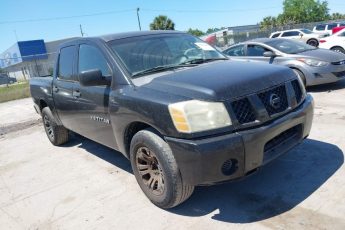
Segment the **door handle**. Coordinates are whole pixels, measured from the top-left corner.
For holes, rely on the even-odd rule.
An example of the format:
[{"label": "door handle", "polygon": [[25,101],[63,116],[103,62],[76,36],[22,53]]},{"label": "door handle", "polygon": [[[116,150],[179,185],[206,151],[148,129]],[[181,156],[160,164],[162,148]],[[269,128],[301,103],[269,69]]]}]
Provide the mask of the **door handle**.
[{"label": "door handle", "polygon": [[55,86],[53,86],[53,92],[56,93],[59,91],[59,88]]},{"label": "door handle", "polygon": [[73,95],[75,98],[79,98],[81,95],[80,91],[79,90],[75,90],[74,92],[73,90]]}]

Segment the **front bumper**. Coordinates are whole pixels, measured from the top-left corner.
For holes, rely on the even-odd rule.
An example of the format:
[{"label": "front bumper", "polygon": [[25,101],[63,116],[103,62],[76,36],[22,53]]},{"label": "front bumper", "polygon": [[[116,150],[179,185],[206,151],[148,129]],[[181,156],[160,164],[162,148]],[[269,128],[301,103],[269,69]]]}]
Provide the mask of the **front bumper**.
[{"label": "front bumper", "polygon": [[330,65],[326,67],[309,67],[309,66],[302,70],[305,75],[307,83],[307,86],[310,86],[324,84],[336,82],[342,79],[345,79],[345,65],[338,65],[340,66],[334,65]]},{"label": "front bumper", "polygon": [[212,184],[235,179],[242,177],[284,153],[296,145],[300,143],[309,135],[313,117],[313,109],[314,105],[312,96],[308,95],[303,103],[295,110],[269,123],[256,128],[204,139],[192,140],[180,139],[168,137],[165,138],[171,148],[181,173],[184,183],[192,185],[197,185]]}]

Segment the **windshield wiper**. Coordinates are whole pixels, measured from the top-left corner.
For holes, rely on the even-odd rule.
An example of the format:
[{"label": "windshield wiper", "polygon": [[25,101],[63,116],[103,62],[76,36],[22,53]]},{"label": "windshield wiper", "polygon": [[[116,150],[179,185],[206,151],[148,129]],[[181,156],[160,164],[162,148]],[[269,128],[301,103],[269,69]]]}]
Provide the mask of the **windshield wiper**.
[{"label": "windshield wiper", "polygon": [[133,78],[148,74],[153,73],[164,71],[170,70],[178,68],[186,67],[197,66],[193,63],[179,63],[181,64],[171,65],[167,65],[157,66],[150,69],[148,69],[134,73],[131,77]]},{"label": "windshield wiper", "polygon": [[227,58],[209,58],[207,59],[200,58],[196,59],[188,60],[187,61],[180,63],[183,64],[200,64],[214,61],[221,60],[230,60]]}]

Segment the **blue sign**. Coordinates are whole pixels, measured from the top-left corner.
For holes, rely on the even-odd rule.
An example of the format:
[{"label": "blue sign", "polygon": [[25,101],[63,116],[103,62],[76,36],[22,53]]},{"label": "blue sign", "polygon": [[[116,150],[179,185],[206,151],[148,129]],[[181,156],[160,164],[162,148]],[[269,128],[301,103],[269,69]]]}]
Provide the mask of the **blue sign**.
[{"label": "blue sign", "polygon": [[18,42],[18,45],[21,56],[23,61],[29,61],[37,59],[46,59],[48,58],[46,49],[45,45],[44,40],[32,40],[30,41],[26,41]]}]

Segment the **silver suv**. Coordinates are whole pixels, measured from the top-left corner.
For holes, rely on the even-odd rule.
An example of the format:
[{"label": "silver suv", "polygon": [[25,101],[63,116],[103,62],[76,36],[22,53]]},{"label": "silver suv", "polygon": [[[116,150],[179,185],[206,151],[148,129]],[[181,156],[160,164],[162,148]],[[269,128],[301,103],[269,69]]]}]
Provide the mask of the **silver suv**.
[{"label": "silver suv", "polygon": [[270,35],[270,38],[284,38],[289,39],[300,40],[305,42],[310,45],[317,47],[319,44],[319,39],[325,37],[325,35],[312,32],[311,30],[305,29],[294,29],[290,30],[280,31],[275,32]]}]

